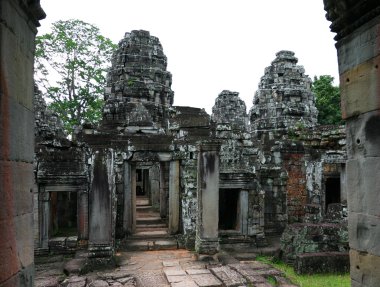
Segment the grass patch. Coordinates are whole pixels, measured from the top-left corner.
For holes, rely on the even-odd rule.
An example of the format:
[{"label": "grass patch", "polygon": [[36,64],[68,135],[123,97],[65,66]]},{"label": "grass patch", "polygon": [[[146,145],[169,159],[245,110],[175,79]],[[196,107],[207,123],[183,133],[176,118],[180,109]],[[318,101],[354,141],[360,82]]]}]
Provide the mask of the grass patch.
[{"label": "grass patch", "polygon": [[261,262],[269,264],[273,266],[284,273],[286,277],[290,279],[293,283],[298,285],[301,287],[349,287],[351,286],[349,273],[345,274],[324,274],[304,275],[300,275],[296,274],[292,266],[287,265],[281,261],[275,260],[274,261],[271,257],[259,256],[255,259]]}]

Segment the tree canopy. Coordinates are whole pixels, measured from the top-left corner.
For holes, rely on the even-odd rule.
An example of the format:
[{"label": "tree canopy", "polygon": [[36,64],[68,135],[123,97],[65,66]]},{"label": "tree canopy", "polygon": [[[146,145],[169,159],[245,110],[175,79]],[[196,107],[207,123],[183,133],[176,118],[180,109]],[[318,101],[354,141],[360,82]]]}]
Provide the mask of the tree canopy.
[{"label": "tree canopy", "polygon": [[334,124],[342,124],[340,98],[340,91],[338,86],[333,85],[334,78],[329,75],[322,75],[318,77],[315,76],[312,85],[312,90],[315,94],[316,98],[316,106],[319,112],[318,116],[318,120],[319,124],[325,125]]},{"label": "tree canopy", "polygon": [[49,33],[36,37],[35,64],[35,80],[38,86],[41,90],[51,109],[55,111],[60,116],[68,133],[73,131],[74,126],[79,125],[85,122],[96,123],[101,117],[101,109],[103,102],[103,90],[106,80],[106,71],[110,64],[111,57],[116,45],[109,39],[101,35],[99,29],[92,25],[79,20],[68,20],[53,22],[51,33]]}]

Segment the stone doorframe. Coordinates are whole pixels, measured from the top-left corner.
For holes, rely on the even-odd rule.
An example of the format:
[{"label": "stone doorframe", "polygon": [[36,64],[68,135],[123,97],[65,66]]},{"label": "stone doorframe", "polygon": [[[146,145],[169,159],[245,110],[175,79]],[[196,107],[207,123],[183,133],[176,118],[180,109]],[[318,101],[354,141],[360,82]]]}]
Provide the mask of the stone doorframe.
[{"label": "stone doorframe", "polygon": [[[160,213],[162,217],[165,213],[166,209],[168,209],[168,230],[170,234],[175,234],[179,233],[180,221],[180,164],[179,160],[172,160],[171,156],[162,156],[159,162],[160,166],[160,186],[159,190],[160,194]],[[136,229],[136,161],[124,161],[123,181],[124,199],[123,228],[125,234],[133,234]],[[168,196],[169,198],[168,205],[167,207],[165,189],[163,185],[165,184],[164,167],[165,162],[170,162],[169,175],[169,192]]]},{"label": "stone doorframe", "polygon": [[49,236],[50,230],[50,217],[51,199],[50,192],[75,192],[78,194],[77,203],[77,220],[78,240],[88,240],[88,235],[89,231],[88,226],[88,191],[86,187],[81,185],[66,184],[58,185],[41,184],[38,186],[39,190],[38,197],[39,213],[39,217],[38,226],[39,232],[38,245],[40,249],[48,249]]}]

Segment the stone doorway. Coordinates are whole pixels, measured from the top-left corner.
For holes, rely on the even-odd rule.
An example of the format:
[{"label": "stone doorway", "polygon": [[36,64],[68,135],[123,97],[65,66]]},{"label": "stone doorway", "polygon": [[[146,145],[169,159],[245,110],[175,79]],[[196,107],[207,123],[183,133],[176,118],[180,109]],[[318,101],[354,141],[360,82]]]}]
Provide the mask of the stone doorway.
[{"label": "stone doorway", "polygon": [[50,193],[50,227],[49,229],[50,233],[50,237],[73,236],[77,236],[78,232],[77,225],[77,192],[54,191]]},{"label": "stone doorway", "polygon": [[219,189],[219,222],[218,226],[219,230],[239,230],[239,221],[240,215],[239,217],[240,212],[239,203],[240,189]]}]

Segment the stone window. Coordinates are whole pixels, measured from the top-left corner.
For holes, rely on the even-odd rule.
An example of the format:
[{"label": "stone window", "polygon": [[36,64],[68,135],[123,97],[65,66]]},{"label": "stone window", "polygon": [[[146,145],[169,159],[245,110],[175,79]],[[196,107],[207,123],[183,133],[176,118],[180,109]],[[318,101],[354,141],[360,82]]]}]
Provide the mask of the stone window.
[{"label": "stone window", "polygon": [[328,205],[334,203],[340,203],[341,201],[341,184],[340,177],[330,177],[326,179],[325,184],[325,200],[326,206],[325,204],[325,209],[327,212]]}]

